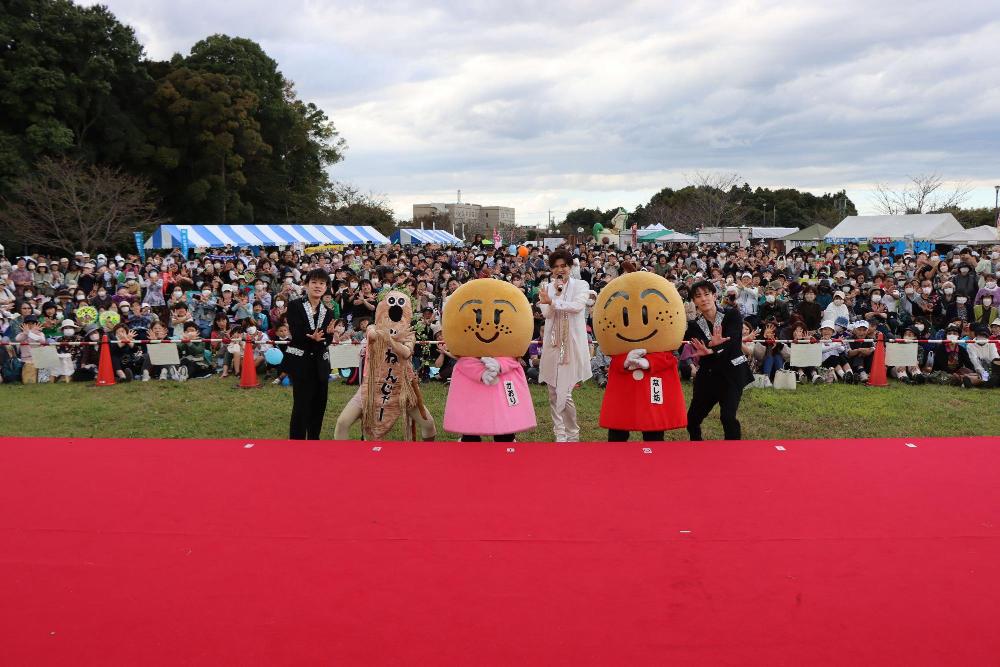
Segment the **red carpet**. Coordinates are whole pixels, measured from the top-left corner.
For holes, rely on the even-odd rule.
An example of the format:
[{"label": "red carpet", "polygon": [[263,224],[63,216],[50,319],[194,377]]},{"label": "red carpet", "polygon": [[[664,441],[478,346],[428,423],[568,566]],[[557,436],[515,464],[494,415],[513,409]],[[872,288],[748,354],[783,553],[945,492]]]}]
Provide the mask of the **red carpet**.
[{"label": "red carpet", "polygon": [[657,444],[643,454],[643,443],[577,445],[503,444],[395,443],[306,444],[178,441],[0,440],[0,661],[5,665],[492,665],[994,665],[1000,662],[1000,438],[892,440]]}]

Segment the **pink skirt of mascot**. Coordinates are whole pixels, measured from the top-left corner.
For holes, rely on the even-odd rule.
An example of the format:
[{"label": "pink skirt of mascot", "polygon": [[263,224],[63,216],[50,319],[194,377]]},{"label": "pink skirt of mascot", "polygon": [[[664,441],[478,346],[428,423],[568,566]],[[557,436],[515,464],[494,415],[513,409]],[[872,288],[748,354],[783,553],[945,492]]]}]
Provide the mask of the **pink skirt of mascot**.
[{"label": "pink skirt of mascot", "polygon": [[498,442],[513,441],[516,433],[532,429],[537,425],[534,409],[523,368],[519,361],[530,343],[533,324],[530,305],[522,292],[509,283],[493,279],[476,279],[462,285],[448,299],[443,310],[443,336],[447,353],[458,358],[451,377],[444,418],[444,430],[462,435],[462,441],[479,441],[484,436],[491,436]]},{"label": "pink skirt of mascot", "polygon": [[601,427],[608,429],[608,441],[626,441],[631,431],[642,432],[644,440],[662,440],[664,431],[687,427],[685,402],[681,388],[674,351],[681,346],[686,328],[686,317],[681,298],[671,282],[651,272],[640,271],[627,273],[609,282],[598,296],[592,314],[595,336],[602,351],[612,358],[599,421]]},{"label": "pink skirt of mascot", "polygon": [[394,289],[381,292],[375,315],[375,323],[366,330],[365,372],[358,390],[339,415],[335,430],[335,440],[348,440],[351,426],[360,419],[362,423],[362,436],[368,440],[385,439],[400,418],[404,421],[403,440],[416,440],[418,435],[423,440],[434,440],[436,433],[434,422],[423,401],[411,360],[415,345],[415,337],[412,327],[412,305],[410,296],[403,291]]}]

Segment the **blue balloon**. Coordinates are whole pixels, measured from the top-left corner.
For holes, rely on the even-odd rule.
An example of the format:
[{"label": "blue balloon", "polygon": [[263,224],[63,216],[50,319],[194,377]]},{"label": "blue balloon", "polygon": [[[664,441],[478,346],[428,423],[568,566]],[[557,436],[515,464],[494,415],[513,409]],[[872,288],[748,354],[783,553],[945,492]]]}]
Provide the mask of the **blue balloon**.
[{"label": "blue balloon", "polygon": [[283,358],[283,353],[280,349],[276,348],[271,348],[265,352],[264,357],[267,363],[273,366],[276,366],[280,364]]},{"label": "blue balloon", "polygon": [[517,248],[516,244],[510,244],[508,248],[508,252],[512,255],[516,255],[517,253],[518,248]]}]

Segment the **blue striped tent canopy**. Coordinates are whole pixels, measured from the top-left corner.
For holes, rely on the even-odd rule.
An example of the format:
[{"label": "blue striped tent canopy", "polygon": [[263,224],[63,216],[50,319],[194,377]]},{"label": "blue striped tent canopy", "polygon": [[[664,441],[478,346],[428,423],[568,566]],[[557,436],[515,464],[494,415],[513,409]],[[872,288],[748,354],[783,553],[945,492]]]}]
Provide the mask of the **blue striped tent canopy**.
[{"label": "blue striped tent canopy", "polygon": [[390,240],[371,226],[293,225],[174,225],[166,224],[158,228],[145,243],[146,249],[158,249],[179,248],[181,244],[180,229],[188,229],[189,247],[258,246],[285,246],[297,243],[310,244],[361,244],[366,243],[387,244]]},{"label": "blue striped tent canopy", "polygon": [[392,243],[409,244],[414,244],[429,243],[445,245],[462,245],[463,241],[455,235],[443,230],[411,229],[400,229],[392,233],[391,237]]}]

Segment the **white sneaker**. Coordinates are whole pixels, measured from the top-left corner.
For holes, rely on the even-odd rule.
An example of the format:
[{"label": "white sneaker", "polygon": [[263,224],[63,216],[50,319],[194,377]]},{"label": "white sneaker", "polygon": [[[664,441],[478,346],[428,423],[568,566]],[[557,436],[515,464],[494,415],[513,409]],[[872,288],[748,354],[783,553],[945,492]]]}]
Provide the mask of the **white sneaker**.
[{"label": "white sneaker", "polygon": [[177,375],[176,379],[181,382],[188,380],[189,376],[189,371],[187,367],[182,365],[177,369],[176,374]]},{"label": "white sneaker", "polygon": [[167,380],[169,376],[169,373],[167,368],[163,368],[160,373],[159,375],[159,379],[162,380]]},{"label": "white sneaker", "polygon": [[148,382],[150,379],[150,374],[148,370],[143,370],[142,374],[141,379],[144,382]]}]

